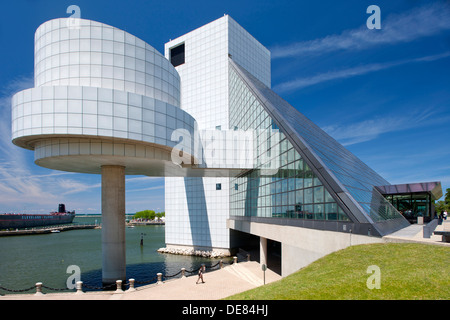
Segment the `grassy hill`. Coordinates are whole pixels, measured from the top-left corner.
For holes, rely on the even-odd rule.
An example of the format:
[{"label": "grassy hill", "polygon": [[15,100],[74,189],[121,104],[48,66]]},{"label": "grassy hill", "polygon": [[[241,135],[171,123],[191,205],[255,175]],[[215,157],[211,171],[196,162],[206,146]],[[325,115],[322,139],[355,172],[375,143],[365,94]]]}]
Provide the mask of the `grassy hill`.
[{"label": "grassy hill", "polygon": [[[329,300],[338,299],[398,299],[402,300],[411,299],[450,299],[450,248],[448,247],[420,244],[385,243],[353,246],[326,256],[293,274],[286,277],[279,281],[263,286],[230,297],[227,299],[250,300],[292,300],[313,299],[318,300],[325,299]],[[367,273],[368,267],[373,265],[378,266],[380,271],[380,289],[368,289],[367,282],[372,273]]]}]

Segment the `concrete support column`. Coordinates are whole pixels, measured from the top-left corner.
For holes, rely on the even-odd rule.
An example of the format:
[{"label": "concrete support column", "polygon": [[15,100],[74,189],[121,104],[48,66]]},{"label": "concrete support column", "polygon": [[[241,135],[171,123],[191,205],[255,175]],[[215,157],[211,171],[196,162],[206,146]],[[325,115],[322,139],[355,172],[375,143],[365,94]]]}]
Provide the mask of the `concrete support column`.
[{"label": "concrete support column", "polygon": [[260,263],[261,265],[264,264],[267,266],[267,239],[263,237],[260,237]]},{"label": "concrete support column", "polygon": [[101,167],[102,181],[102,281],[104,285],[109,285],[119,280],[126,281],[126,258],[125,235],[125,166],[105,165]]}]

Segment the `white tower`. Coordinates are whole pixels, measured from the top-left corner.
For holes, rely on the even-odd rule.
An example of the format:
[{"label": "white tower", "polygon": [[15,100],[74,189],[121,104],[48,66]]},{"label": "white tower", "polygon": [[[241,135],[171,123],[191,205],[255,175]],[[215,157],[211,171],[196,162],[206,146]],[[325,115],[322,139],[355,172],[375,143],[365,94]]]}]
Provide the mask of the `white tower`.
[{"label": "white tower", "polygon": [[[233,59],[266,85],[270,87],[270,52],[229,16],[226,15],[189,33],[179,37],[165,44],[165,56],[175,67],[181,78],[181,109],[192,115],[197,121],[199,130],[235,130],[229,126],[229,107],[228,103],[229,87],[229,58]],[[229,216],[229,178],[211,177],[195,178],[165,178],[166,243],[167,247],[181,247],[222,250],[226,252],[230,249],[230,234],[225,222]]]}]

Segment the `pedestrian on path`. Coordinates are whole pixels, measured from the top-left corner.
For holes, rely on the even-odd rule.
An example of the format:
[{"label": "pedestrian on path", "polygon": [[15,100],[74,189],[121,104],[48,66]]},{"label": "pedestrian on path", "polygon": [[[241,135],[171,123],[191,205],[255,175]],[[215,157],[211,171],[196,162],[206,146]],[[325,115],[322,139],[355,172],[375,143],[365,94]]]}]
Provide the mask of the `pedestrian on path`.
[{"label": "pedestrian on path", "polygon": [[196,284],[198,284],[199,280],[201,280],[203,284],[204,283],[205,283],[203,279],[203,273],[205,270],[205,266],[204,264],[199,268],[198,277]]}]

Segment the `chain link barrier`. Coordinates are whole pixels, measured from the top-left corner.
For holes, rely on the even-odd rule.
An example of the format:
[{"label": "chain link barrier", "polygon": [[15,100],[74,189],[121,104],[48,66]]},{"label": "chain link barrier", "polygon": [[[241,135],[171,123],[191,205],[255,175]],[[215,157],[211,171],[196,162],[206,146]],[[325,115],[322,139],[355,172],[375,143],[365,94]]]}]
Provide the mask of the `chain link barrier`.
[{"label": "chain link barrier", "polygon": [[40,287],[53,291],[67,291],[72,290],[74,289],[70,289],[66,287],[67,288],[55,288],[46,286],[42,284],[42,286]]},{"label": "chain link barrier", "polygon": [[139,284],[143,285],[150,284],[157,280],[159,278],[156,276],[151,279],[146,281],[139,281],[135,280],[135,284]]}]

